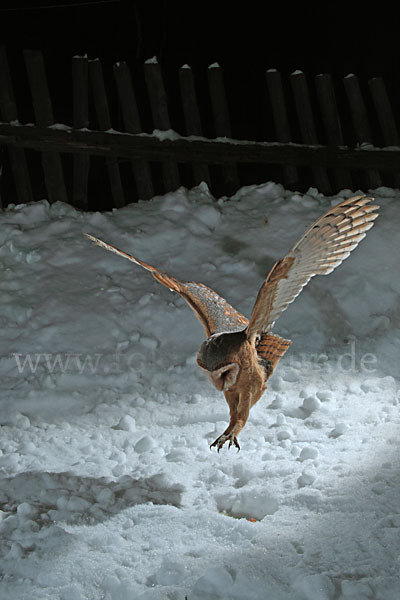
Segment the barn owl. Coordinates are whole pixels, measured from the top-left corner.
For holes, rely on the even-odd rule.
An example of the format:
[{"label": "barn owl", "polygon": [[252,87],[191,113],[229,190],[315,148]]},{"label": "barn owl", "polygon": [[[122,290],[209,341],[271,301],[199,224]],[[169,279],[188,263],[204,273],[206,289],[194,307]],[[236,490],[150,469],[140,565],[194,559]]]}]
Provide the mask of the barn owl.
[{"label": "barn owl", "polygon": [[207,338],[197,351],[197,364],[218,391],[222,391],[229,406],[230,420],[228,427],[209,447],[217,447],[218,453],[227,441],[229,449],[233,444],[239,451],[238,435],[245,425],[251,408],[260,398],[266,389],[268,380],[280,359],[286,352],[291,342],[271,332],[277,319],[314,275],[327,275],[346,259],[364,237],[378,215],[379,206],[369,204],[374,198],[358,195],[343,201],[330,209],[313,224],[306,231],[284,258],[277,261],[270,270],[259,291],[249,319],[241,314],[213,290],[201,283],[180,281],[131,255],[89,234],[83,234],[101,247],[128,259],[152,273],[155,279],[184,298],[204,327]]}]

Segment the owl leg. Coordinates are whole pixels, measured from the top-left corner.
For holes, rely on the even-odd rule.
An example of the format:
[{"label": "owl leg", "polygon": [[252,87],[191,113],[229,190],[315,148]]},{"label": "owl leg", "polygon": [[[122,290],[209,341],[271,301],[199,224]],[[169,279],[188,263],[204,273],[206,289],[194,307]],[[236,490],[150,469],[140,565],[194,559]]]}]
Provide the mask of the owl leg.
[{"label": "owl leg", "polygon": [[230,422],[227,428],[210,446],[210,448],[216,446],[218,453],[225,443],[229,442],[228,449],[233,445],[240,451],[240,446],[238,442],[237,437],[247,422],[251,405],[248,394],[242,394],[226,391],[224,394],[230,409]]}]

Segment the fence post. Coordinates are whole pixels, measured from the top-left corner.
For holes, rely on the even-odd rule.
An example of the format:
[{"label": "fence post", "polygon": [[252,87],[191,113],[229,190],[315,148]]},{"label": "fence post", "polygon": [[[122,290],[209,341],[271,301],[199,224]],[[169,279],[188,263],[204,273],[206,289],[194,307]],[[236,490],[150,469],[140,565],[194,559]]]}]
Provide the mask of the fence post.
[{"label": "fence post", "polygon": [[[304,73],[300,71],[296,71],[290,76],[295,102],[296,108],[302,139],[305,144],[314,145],[318,144],[318,140],[311,105],[307,82]],[[317,166],[312,166],[311,168],[315,178],[316,187],[323,193],[331,193],[331,187],[326,168]]]},{"label": "fence post", "polygon": [[[221,67],[216,62],[208,67],[208,77],[212,109],[217,137],[232,137],[232,133],[222,71]],[[227,193],[235,193],[240,186],[237,165],[223,165],[222,170],[224,183]]]},{"label": "fence post", "polygon": [[[43,58],[41,51],[24,50],[24,56],[26,65],[36,121],[37,125],[47,127],[54,124],[53,110],[48,87]],[[42,163],[47,191],[49,196],[49,202],[61,201],[67,203],[68,199],[64,179],[60,153],[52,151],[42,151]]]},{"label": "fence post", "polygon": [[[26,159],[25,151],[21,148],[11,147],[11,145],[8,149],[13,176],[14,181],[17,194],[17,203],[24,203],[32,202],[33,200],[30,177]],[[2,45],[0,48],[0,108],[2,119],[6,122],[17,121],[18,119],[16,103],[5,49]]]},{"label": "fence post", "polygon": [[[343,79],[344,85],[348,100],[352,117],[353,124],[357,138],[358,143],[362,144],[364,143],[373,145],[371,130],[369,124],[367,112],[362,96],[361,91],[357,77],[353,74],[349,74]],[[369,188],[378,188],[381,184],[381,178],[379,172],[374,169],[370,169],[365,172]]]},{"label": "fence post", "polygon": [[[141,133],[142,129],[134,90],[130,70],[126,62],[117,62],[113,68],[121,107],[124,126],[126,131],[134,134]],[[151,199],[154,195],[154,191],[149,162],[139,160],[131,162],[137,189],[138,199]]]},{"label": "fence post", "polygon": [[[321,110],[322,117],[327,139],[328,145],[334,147],[343,146],[344,144],[341,124],[337,106],[334,88],[331,75],[327,74],[319,74],[315,79],[317,92]],[[335,169],[333,172],[337,191],[346,188],[352,188],[352,182],[350,172],[344,169]]]},{"label": "fence post", "polygon": [[[88,60],[86,56],[74,56],[72,60],[73,103],[73,126],[75,129],[88,128],[89,124],[88,105]],[[73,202],[75,206],[84,209],[88,209],[88,183],[90,160],[90,155],[73,154]]]},{"label": "fence post", "polygon": [[[154,128],[161,130],[169,130],[171,127],[167,103],[167,99],[161,72],[160,65],[155,57],[144,62],[145,79],[149,97]],[[180,177],[177,163],[171,159],[162,163],[162,169],[165,191],[172,191],[177,189],[180,185]]]},{"label": "fence post", "polygon": [[[286,103],[283,90],[281,75],[276,69],[269,69],[266,73],[266,78],[272,109],[277,141],[284,143],[292,142]],[[298,173],[297,168],[291,165],[283,165],[283,176],[285,185],[289,187],[295,186],[298,180]]]},{"label": "fence post", "polygon": [[[186,133],[189,136],[193,135],[202,136],[203,134],[199,108],[196,94],[193,74],[192,69],[187,65],[183,65],[179,71],[179,79],[185,123]],[[211,182],[209,169],[206,164],[193,164],[194,180],[196,186],[204,180],[207,184],[211,188]]]},{"label": "fence post", "polygon": [[[98,123],[100,130],[105,131],[112,128],[102,68],[100,60],[97,58],[89,61],[89,72]],[[119,167],[117,158],[106,157],[106,162],[114,204],[118,208],[124,206],[125,202]]]}]

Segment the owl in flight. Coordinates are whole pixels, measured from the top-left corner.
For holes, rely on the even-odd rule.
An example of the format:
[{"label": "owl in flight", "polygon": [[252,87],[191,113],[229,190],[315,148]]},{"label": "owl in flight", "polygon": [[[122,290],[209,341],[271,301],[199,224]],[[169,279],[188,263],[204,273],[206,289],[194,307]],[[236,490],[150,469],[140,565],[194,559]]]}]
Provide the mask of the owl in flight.
[{"label": "owl in flight", "polygon": [[209,447],[217,447],[218,453],[226,442],[240,449],[237,437],[245,425],[251,408],[259,399],[266,389],[268,380],[280,359],[286,352],[291,342],[271,333],[276,320],[314,275],[327,275],[346,259],[364,237],[378,215],[379,206],[369,204],[374,198],[358,195],[343,201],[330,209],[313,224],[306,231],[284,258],[279,260],[273,265],[259,291],[249,320],[241,314],[213,290],[201,283],[181,281],[89,234],[84,234],[98,245],[128,259],[152,273],[153,277],[165,286],[183,297],[204,326],[207,338],[197,353],[197,364],[218,391],[223,391],[230,410],[230,421],[228,427]]}]

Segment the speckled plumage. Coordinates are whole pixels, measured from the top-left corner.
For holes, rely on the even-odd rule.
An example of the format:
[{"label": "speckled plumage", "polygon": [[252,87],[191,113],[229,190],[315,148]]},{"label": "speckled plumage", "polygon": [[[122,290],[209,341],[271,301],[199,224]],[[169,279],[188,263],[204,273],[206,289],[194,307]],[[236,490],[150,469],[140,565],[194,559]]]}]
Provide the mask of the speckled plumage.
[{"label": "speckled plumage", "polygon": [[239,448],[237,437],[245,425],[251,408],[259,399],[267,387],[267,381],[280,359],[288,349],[291,342],[271,333],[275,321],[314,275],[331,273],[350,254],[373,225],[379,207],[369,204],[373,199],[361,194],[345,200],[330,209],[309,228],[283,259],[277,261],[269,272],[259,291],[249,320],[240,313],[213,290],[201,283],[181,281],[155,268],[127,253],[88,234],[86,236],[100,246],[128,259],[149,271],[161,283],[184,298],[204,326],[207,338],[198,351],[197,361],[200,368],[208,377],[217,390],[223,391],[230,410],[230,423],[224,432],[210,446],[216,446],[219,451],[226,442]]}]

